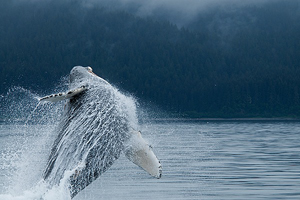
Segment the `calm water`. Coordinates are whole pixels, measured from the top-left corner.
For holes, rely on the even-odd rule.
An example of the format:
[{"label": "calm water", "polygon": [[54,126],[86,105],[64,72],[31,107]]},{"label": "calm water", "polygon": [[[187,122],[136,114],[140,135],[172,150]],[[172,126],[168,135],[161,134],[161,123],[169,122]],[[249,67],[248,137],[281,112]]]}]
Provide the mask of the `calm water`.
[{"label": "calm water", "polygon": [[[300,199],[300,122],[169,122],[162,123],[151,123],[140,125],[143,135],[153,147],[163,166],[163,179],[154,179],[129,161],[123,156],[104,174],[73,199],[77,200],[81,199],[92,200],[100,199],[111,200],[145,200],[172,200],[176,199],[185,200],[214,199]],[[34,125],[29,126],[0,124],[0,194],[22,195],[23,192],[38,184],[55,134],[51,126]]]}]

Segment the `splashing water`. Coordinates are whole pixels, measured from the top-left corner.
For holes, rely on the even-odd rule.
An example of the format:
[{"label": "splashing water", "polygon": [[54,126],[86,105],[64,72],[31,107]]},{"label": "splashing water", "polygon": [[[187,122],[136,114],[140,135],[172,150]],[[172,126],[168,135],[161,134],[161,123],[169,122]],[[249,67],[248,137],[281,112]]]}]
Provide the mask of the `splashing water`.
[{"label": "splashing water", "polygon": [[61,117],[61,110],[63,107],[63,103],[55,104],[50,104],[38,103],[38,99],[40,95],[34,93],[27,89],[20,87],[11,87],[8,91],[0,100],[0,106],[1,114],[0,119],[4,122],[2,126],[7,124],[11,127],[9,131],[10,132],[0,133],[3,138],[11,138],[6,144],[3,140],[0,145],[4,145],[4,151],[0,152],[1,167],[0,169],[6,172],[4,181],[5,183],[0,195],[0,200],[28,200],[43,199],[47,200],[56,199],[68,199],[63,194],[61,188],[53,188],[53,191],[56,190],[56,194],[60,194],[61,198],[51,198],[50,195],[49,185],[45,182],[41,180],[41,175],[47,158],[45,155],[49,154],[49,146],[53,141],[55,127]]},{"label": "splashing water", "polygon": [[40,104],[40,102],[38,102],[38,103],[34,109],[27,118],[24,124],[27,125],[30,119],[31,119],[35,112],[38,108]]},{"label": "splashing water", "polygon": [[[68,138],[64,142],[70,142],[69,145],[77,144],[78,149],[74,149],[75,152],[74,157],[70,158],[68,152],[63,151],[58,156],[56,162],[58,163],[51,171],[45,182],[42,177],[47,164],[48,155],[50,154],[51,145],[57,136],[59,129],[67,120],[66,115],[63,115],[65,109],[65,102],[61,102],[54,104],[38,102],[39,97],[44,95],[39,95],[21,87],[13,87],[4,95],[0,97],[1,113],[0,120],[7,124],[16,128],[10,132],[11,136],[17,138],[10,144],[6,144],[5,151],[0,152],[0,160],[4,163],[1,167],[1,170],[9,171],[6,181],[4,191],[0,191],[0,199],[7,200],[62,200],[71,199],[69,189],[69,178],[74,174],[75,170],[85,167],[80,161],[84,160],[92,149],[99,144],[91,141],[105,140],[110,139],[96,134],[94,130],[101,129],[102,132],[109,132],[119,130],[123,125],[123,130],[126,131],[131,128],[137,128],[136,108],[134,99],[121,94],[117,89],[111,86],[105,86],[101,92],[93,90],[86,99],[85,105],[94,109],[87,109],[84,107],[80,110],[76,111],[79,117],[65,130]],[[119,155],[122,148],[119,143],[113,143],[115,152],[111,152],[118,154],[114,159],[103,157],[103,164],[114,161]],[[89,127],[82,135],[70,134],[83,127]],[[111,148],[107,143],[102,150],[104,151]],[[93,95],[102,101],[97,101],[93,100]],[[110,136],[113,138],[118,137],[118,134]],[[99,116],[99,112],[103,112],[104,115]],[[75,110],[70,109],[69,112],[74,112]],[[85,134],[92,133],[87,137]],[[126,121],[126,125],[124,128],[124,121]],[[87,139],[92,142],[86,142]],[[97,157],[102,155],[93,155]]]}]

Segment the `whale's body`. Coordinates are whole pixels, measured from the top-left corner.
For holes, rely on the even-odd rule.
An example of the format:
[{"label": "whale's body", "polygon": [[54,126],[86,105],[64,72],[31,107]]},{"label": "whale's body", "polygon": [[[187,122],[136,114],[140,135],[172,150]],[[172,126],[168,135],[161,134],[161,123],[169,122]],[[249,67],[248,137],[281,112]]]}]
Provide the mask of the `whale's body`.
[{"label": "whale's body", "polygon": [[[136,122],[134,122],[135,116],[131,109],[135,108],[134,102],[123,95],[103,79],[93,74],[90,67],[74,67],[70,74],[70,91],[66,93],[62,93],[42,98],[41,100],[52,101],[54,102],[59,100],[68,99],[63,118],[57,130],[58,135],[53,145],[44,174],[44,179],[52,184],[59,184],[64,177],[69,175],[69,184],[70,194],[72,198],[79,192],[100,176],[104,172],[118,159],[123,150],[127,158],[147,171],[153,176],[160,178],[161,174],[161,166],[151,149],[142,138],[139,133],[135,131]],[[131,138],[140,138],[137,141]]]}]

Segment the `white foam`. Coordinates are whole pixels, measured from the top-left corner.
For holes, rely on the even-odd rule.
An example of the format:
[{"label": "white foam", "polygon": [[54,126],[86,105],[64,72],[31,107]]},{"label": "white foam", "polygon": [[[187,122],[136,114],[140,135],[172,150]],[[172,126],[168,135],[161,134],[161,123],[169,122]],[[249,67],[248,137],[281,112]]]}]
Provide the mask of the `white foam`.
[{"label": "white foam", "polygon": [[66,184],[64,184],[57,186],[50,187],[45,181],[39,181],[37,185],[29,190],[24,191],[23,193],[19,195],[11,194],[0,194],[0,199],[3,200],[67,200],[71,199],[69,193],[68,188],[67,190]]}]

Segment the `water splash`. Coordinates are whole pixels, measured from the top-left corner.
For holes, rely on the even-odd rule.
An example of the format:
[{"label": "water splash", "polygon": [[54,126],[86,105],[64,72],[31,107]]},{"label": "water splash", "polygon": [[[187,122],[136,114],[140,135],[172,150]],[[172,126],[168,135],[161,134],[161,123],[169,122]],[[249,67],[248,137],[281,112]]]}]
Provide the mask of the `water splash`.
[{"label": "water splash", "polygon": [[27,125],[29,120],[30,120],[39,106],[40,104],[40,102],[38,102],[38,103],[31,113],[29,115],[26,120],[24,124]]},{"label": "water splash", "polygon": [[[57,171],[51,181],[42,181],[43,172],[47,163],[47,158],[50,153],[51,145],[57,135],[59,121],[63,120],[63,114],[65,109],[65,102],[53,104],[47,103],[38,103],[37,99],[42,96],[22,87],[12,87],[7,93],[0,98],[1,112],[0,120],[7,124],[13,125],[16,129],[9,132],[10,136],[15,138],[11,144],[7,144],[4,151],[0,153],[0,159],[5,161],[6,165],[2,167],[4,171],[8,172],[7,182],[5,187],[5,191],[0,193],[0,199],[27,200],[51,200],[70,199],[69,188],[69,178],[77,170],[85,167],[80,161],[87,157],[91,149],[98,145],[95,141],[93,133],[90,138],[82,136],[80,138],[76,135],[69,135],[69,140],[64,141],[75,141],[79,146],[75,154],[78,157],[74,159],[68,159],[69,154],[64,154],[58,161],[58,166]],[[89,99],[95,96],[107,102],[106,103],[93,101],[87,102],[86,105],[92,107],[97,111],[107,113],[97,120],[98,112],[90,112],[80,113],[85,117],[80,117],[75,121],[74,126],[70,126],[70,133],[82,127],[92,126],[88,130],[88,132],[95,133],[92,131],[100,128],[104,132],[108,132],[112,130],[112,124],[122,124],[124,120],[129,122],[127,128],[137,128],[137,122],[135,100],[131,97],[123,95],[115,88],[109,85],[104,87],[106,92],[100,92],[92,93]],[[103,146],[103,152],[110,148],[120,151],[119,143]],[[103,163],[112,162],[111,158],[104,156]],[[98,136],[101,141],[109,138]],[[58,86],[59,89],[65,88],[65,84]],[[82,142],[86,139],[92,142]],[[109,115],[116,111],[115,115]],[[118,130],[120,126],[113,128]],[[87,124],[88,120],[92,124]],[[116,138],[116,135],[111,136]],[[116,116],[115,118],[110,116]]]},{"label": "water splash", "polygon": [[[1,145],[0,158],[0,168],[3,173],[3,185],[0,191],[0,199],[7,200],[23,200],[47,199],[51,200],[60,198],[51,198],[49,186],[42,181],[42,173],[44,169],[49,152],[50,146],[54,139],[55,128],[61,116],[61,111],[63,108],[63,103],[51,104],[38,103],[39,95],[27,89],[20,87],[12,86],[6,94],[1,95],[0,102],[0,126],[10,126],[9,130],[0,133],[0,137],[5,138],[0,141]],[[58,188],[53,188],[53,193],[61,194]],[[43,194],[48,194],[48,197],[42,198]],[[62,199],[66,199],[62,194]]]},{"label": "water splash", "polygon": [[35,187],[34,187],[29,190],[24,191],[23,194],[19,195],[5,194],[0,194],[0,199],[7,200],[69,200],[71,199],[68,191],[67,188],[59,186],[50,187],[49,184],[42,180],[43,181],[38,182]]},{"label": "water splash", "polygon": [[41,107],[38,103],[38,99],[45,94],[40,95],[22,87],[14,86],[9,89],[7,93],[0,98],[0,120],[6,123],[13,124],[18,124],[18,125],[26,123],[37,124],[52,124],[59,119],[55,116],[60,115],[63,103],[53,104],[41,104]]}]

